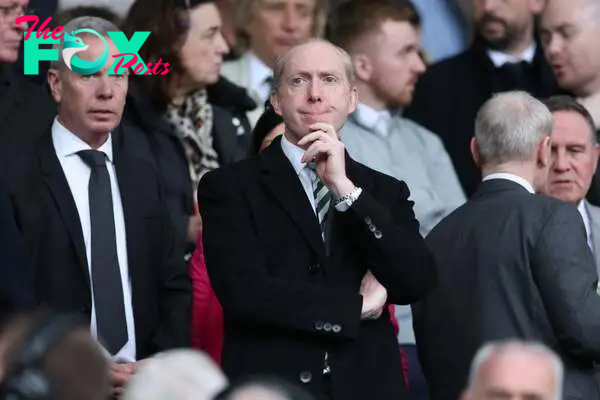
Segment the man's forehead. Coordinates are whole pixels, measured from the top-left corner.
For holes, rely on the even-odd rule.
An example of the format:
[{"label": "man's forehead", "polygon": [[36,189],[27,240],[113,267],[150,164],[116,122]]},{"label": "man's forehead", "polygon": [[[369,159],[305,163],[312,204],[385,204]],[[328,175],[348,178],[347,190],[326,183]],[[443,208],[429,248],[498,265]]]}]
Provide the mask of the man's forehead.
[{"label": "man's forehead", "polygon": [[288,56],[286,69],[289,73],[295,70],[302,70],[305,72],[317,73],[320,71],[328,71],[337,70],[340,72],[344,72],[344,65],[342,57],[332,46],[321,46],[307,46],[303,48],[298,48],[292,51]]},{"label": "man's forehead", "polygon": [[0,0],[0,6],[6,6],[19,5],[24,6],[28,5],[29,1],[30,0]]}]

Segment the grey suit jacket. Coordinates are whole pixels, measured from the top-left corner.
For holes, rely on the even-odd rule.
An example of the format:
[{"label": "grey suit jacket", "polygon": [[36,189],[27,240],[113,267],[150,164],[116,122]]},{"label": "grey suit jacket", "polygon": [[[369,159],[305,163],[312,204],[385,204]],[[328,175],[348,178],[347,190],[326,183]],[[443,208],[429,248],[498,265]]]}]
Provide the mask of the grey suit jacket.
[{"label": "grey suit jacket", "polygon": [[600,400],[600,390],[594,375],[594,362],[600,361],[600,298],[596,292],[598,277],[582,219],[575,207],[552,198],[531,194],[518,184],[504,179],[495,179],[481,183],[473,198],[435,227],[426,239],[438,267],[438,284],[423,301],[412,307],[417,345],[424,372],[431,390],[430,400],[455,400],[466,385],[471,360],[478,348],[488,341],[511,338],[517,338],[545,343],[560,355],[565,365],[564,399]]}]

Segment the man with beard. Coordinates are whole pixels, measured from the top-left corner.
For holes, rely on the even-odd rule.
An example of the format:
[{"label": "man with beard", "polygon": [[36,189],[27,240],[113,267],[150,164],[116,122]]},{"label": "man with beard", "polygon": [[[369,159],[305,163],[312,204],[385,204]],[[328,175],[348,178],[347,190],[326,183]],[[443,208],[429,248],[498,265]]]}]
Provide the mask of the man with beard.
[{"label": "man with beard", "polygon": [[[414,203],[415,215],[420,224],[420,232],[424,237],[443,218],[465,202],[465,197],[451,161],[440,139],[425,128],[401,116],[398,109],[411,103],[415,83],[425,69],[420,53],[420,20],[417,12],[409,0],[349,0],[337,9],[330,24],[329,35],[333,43],[345,49],[351,56],[356,77],[359,99],[356,111],[351,114],[342,131],[342,139],[350,155],[360,162],[380,172],[394,177],[407,183]],[[400,327],[398,339],[407,356],[409,367],[411,399],[426,399],[426,385],[421,373],[415,345],[410,306],[396,306],[396,314]]]},{"label": "man with beard", "polygon": [[457,56],[433,65],[424,75],[416,87],[414,101],[405,111],[405,116],[420,123],[441,137],[453,161],[464,190],[469,197],[473,194],[482,175],[470,156],[469,143],[473,135],[473,122],[479,107],[495,93],[512,90],[525,90],[537,97],[548,97],[556,90],[554,79],[534,36],[535,26],[534,17],[542,11],[545,4],[545,0],[473,0],[473,12],[476,28],[476,39],[470,48]]},{"label": "man with beard", "polygon": [[[577,98],[580,103],[584,105],[592,117],[596,133],[600,135],[600,47],[597,42],[600,35],[600,2],[596,0],[550,0],[542,15],[541,22],[541,38],[544,51],[562,90]],[[595,205],[600,205],[600,177],[596,173],[587,196],[588,200]]]}]

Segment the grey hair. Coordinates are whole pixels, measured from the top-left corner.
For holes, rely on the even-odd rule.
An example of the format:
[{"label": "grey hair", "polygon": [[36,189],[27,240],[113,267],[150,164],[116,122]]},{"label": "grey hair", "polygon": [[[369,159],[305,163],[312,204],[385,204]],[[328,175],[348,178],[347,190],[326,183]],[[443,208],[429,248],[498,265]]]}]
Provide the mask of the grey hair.
[{"label": "grey hair", "polygon": [[333,47],[342,59],[348,82],[351,87],[354,86],[355,80],[355,75],[352,60],[348,52],[342,48],[333,44],[325,39],[314,38],[296,46],[277,58],[274,69],[274,73],[273,92],[277,91],[281,84],[281,81],[285,72],[285,67],[289,57],[296,47],[304,46],[313,43],[322,43],[327,44]]},{"label": "grey hair", "polygon": [[[64,26],[64,32],[68,32],[69,34],[80,29],[90,29],[94,30],[101,35],[107,37],[109,32],[118,31],[120,30],[114,23],[102,18],[91,16],[83,16],[72,19]],[[58,49],[59,56],[59,60],[51,60],[50,68],[59,70],[65,65],[63,59],[62,51],[64,43],[64,36],[62,37],[59,43],[53,45],[53,49]]]},{"label": "grey hair", "polygon": [[564,373],[564,366],[562,361],[555,352],[545,345],[538,342],[531,342],[512,339],[496,341],[487,343],[479,349],[472,361],[468,379],[468,383],[467,390],[472,393],[475,388],[476,382],[483,364],[495,355],[502,354],[527,354],[543,356],[551,363],[554,371],[555,379],[555,400],[562,400]]},{"label": "grey hair", "polygon": [[123,400],[159,400],[166,399],[175,400],[212,399],[228,386],[228,379],[212,359],[204,353],[190,349],[173,349],[153,356],[142,363],[127,385]]},{"label": "grey hair", "polygon": [[475,122],[475,136],[483,163],[488,164],[499,164],[509,162],[522,162],[531,161],[536,148],[540,140],[551,134],[553,121],[552,115],[549,109],[540,101],[523,91],[511,91],[496,94],[483,105],[478,112]]}]

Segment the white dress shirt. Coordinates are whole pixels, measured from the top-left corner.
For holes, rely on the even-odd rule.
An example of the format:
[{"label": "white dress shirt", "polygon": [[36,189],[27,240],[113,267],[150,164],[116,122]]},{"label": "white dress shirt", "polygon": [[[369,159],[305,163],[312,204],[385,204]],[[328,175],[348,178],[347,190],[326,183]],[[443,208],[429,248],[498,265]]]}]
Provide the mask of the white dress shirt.
[{"label": "white dress shirt", "polygon": [[592,252],[594,252],[594,248],[592,238],[591,225],[590,220],[584,200],[581,200],[577,208],[583,220],[586,232],[588,246],[589,246]]},{"label": "white dress shirt", "polygon": [[526,189],[526,190],[532,194],[535,194],[535,191],[531,183],[525,179],[519,176],[509,173],[493,173],[484,177],[482,181],[486,181],[494,179],[503,179],[511,181],[520,185]]},{"label": "white dress shirt", "polygon": [[261,102],[261,107],[269,99],[271,87],[267,81],[268,77],[273,77],[273,71],[265,64],[252,52],[247,52],[248,68],[248,73],[250,85],[249,90],[257,96]]},{"label": "white dress shirt", "polygon": [[356,116],[366,128],[380,135],[385,138],[389,136],[393,121],[390,111],[386,109],[382,110],[376,110],[373,108],[362,103],[358,103],[356,111]]},{"label": "white dress shirt", "polygon": [[[76,154],[80,151],[92,149],[89,145],[65,128],[56,118],[52,127],[52,139],[55,151],[63,170],[78,212],[82,230],[90,279],[93,279],[91,268],[91,224],[88,186],[91,173],[90,167]],[[113,163],[112,140],[110,134],[107,140],[98,150],[104,152],[107,157],[107,168],[110,178],[115,226],[116,246],[123,290],[124,305],[128,334],[128,341],[120,351],[113,357],[114,361],[127,362],[136,362],[136,351],[135,330],[131,296],[131,286],[128,268],[128,259],[124,216],[119,187],[117,183],[115,167]],[[93,293],[93,286],[91,283],[92,298],[91,322],[90,326],[93,337],[97,338],[95,303]]]},{"label": "white dress shirt", "polygon": [[524,61],[531,63],[534,57],[536,49],[536,44],[532,43],[524,52],[517,56],[504,53],[496,50],[490,49],[486,50],[488,55],[492,61],[495,67],[500,67],[507,63],[516,63]]}]

